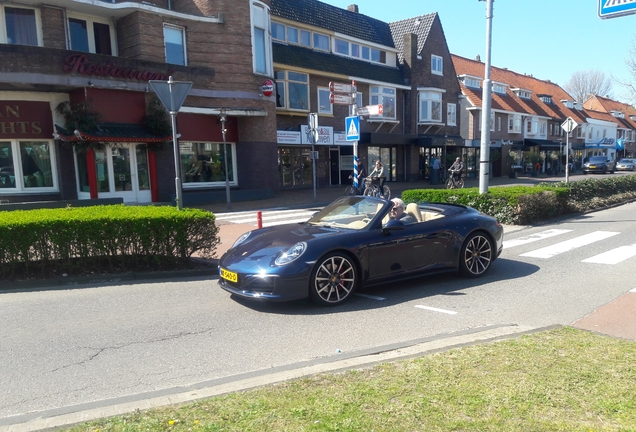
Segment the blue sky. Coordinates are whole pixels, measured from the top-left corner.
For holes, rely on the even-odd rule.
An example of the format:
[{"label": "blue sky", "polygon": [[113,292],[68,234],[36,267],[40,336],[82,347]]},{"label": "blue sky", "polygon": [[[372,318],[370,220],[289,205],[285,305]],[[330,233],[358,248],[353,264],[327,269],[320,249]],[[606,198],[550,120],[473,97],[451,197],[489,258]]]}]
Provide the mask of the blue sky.
[{"label": "blue sky", "polygon": [[[563,86],[575,71],[597,69],[626,81],[629,75],[625,62],[636,33],[636,15],[622,16],[604,20],[598,17],[599,0],[494,0],[493,5],[492,38],[492,65],[550,80]],[[361,13],[386,22],[390,22],[435,12],[439,14],[451,53],[472,59],[479,55],[485,61],[486,41],[486,3],[478,0],[320,0],[326,3],[346,9],[348,5],[357,4]],[[610,96],[618,100],[626,100],[622,87],[614,85]]]}]

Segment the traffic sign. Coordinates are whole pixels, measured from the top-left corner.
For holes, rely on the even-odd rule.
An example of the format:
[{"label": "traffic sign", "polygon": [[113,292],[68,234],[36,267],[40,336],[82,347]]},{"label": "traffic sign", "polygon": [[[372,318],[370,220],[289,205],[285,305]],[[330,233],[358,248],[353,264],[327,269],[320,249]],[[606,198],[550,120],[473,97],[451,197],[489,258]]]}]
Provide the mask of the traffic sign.
[{"label": "traffic sign", "polygon": [[568,117],[561,125],[562,128],[568,133],[572,132],[577,126],[578,124],[570,117]]},{"label": "traffic sign", "polygon": [[598,13],[599,17],[603,19],[612,18],[625,15],[634,14],[636,13],[636,0],[599,0],[599,6]]},{"label": "traffic sign", "polygon": [[335,93],[330,93],[330,102],[333,104],[347,105],[351,105],[355,102],[352,96],[343,94]]},{"label": "traffic sign", "polygon": [[179,111],[192,86],[193,82],[186,82],[174,81],[171,75],[169,81],[151,80],[148,81],[151,87],[156,93],[162,103],[169,113],[175,113]]},{"label": "traffic sign", "polygon": [[359,141],[359,116],[352,116],[350,117],[346,117],[345,119],[346,141]]},{"label": "traffic sign", "polygon": [[359,107],[357,110],[357,114],[361,116],[375,116],[382,115],[383,113],[383,107],[382,103],[377,105],[370,105],[363,107]]},{"label": "traffic sign", "polygon": [[273,93],[274,89],[274,85],[273,81],[269,79],[265,79],[262,83],[261,88],[262,94],[266,97],[270,97]]},{"label": "traffic sign", "polygon": [[354,93],[358,90],[357,89],[355,85],[340,83],[334,82],[330,82],[329,85],[330,92],[335,93],[342,93],[349,94]]}]

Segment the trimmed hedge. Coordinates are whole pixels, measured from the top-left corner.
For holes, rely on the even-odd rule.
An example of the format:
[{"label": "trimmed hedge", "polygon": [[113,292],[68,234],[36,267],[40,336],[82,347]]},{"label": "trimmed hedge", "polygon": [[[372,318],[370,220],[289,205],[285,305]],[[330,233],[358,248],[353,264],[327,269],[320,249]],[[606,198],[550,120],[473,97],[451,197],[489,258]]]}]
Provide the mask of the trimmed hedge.
[{"label": "trimmed hedge", "polygon": [[636,175],[598,179],[589,178],[572,182],[544,183],[534,186],[515,186],[490,188],[487,194],[480,194],[478,188],[460,189],[427,189],[407,190],[402,193],[402,199],[406,202],[445,202],[466,205],[497,218],[503,224],[528,224],[563,215],[589,211],[636,200]]},{"label": "trimmed hedge", "polygon": [[114,205],[76,208],[7,211],[0,220],[0,279],[33,274],[58,274],[75,270],[80,266],[90,265],[90,272],[110,271],[114,268],[136,270],[141,268],[171,266],[178,261],[185,262],[195,253],[202,257],[211,257],[219,241],[214,214],[196,209],[185,209],[180,211],[173,207],[137,206]]}]

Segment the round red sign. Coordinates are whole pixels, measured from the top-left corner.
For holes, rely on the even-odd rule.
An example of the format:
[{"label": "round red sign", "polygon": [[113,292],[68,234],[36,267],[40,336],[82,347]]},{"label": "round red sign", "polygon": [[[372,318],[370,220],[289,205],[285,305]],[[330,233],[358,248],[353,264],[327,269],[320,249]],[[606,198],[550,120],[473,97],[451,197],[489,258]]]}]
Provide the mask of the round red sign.
[{"label": "round red sign", "polygon": [[261,86],[261,90],[264,96],[268,97],[272,95],[274,90],[274,84],[272,80],[268,79],[264,80]]}]

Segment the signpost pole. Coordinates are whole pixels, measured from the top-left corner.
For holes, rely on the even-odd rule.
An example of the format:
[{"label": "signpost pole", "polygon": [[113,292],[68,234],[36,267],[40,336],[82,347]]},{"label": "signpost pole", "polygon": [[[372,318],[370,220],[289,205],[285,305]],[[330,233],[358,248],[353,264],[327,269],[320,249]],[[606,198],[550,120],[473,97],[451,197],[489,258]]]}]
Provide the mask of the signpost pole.
[{"label": "signpost pole", "polygon": [[491,79],[491,44],[492,34],[493,0],[486,0],[486,51],[485,72],[483,84],[483,88],[481,129],[480,155],[479,192],[483,194],[488,192],[490,161],[490,128],[491,106],[491,88],[492,84]]},{"label": "signpost pole", "polygon": [[308,139],[312,146],[311,154],[312,162],[312,178],[314,198],[314,203],[317,199],[316,190],[316,164],[315,149],[315,145],[319,138],[318,133],[318,113],[308,113]]},{"label": "signpost pole", "polygon": [[223,140],[224,162],[225,182],[226,196],[227,210],[231,209],[230,187],[229,182],[229,166],[228,168],[229,160],[226,139],[226,125],[227,117],[225,111],[221,109],[220,117],[221,125],[222,129],[221,129]]},{"label": "signpost pole", "polygon": [[[354,140],[353,145],[353,152],[354,156],[353,161],[353,174],[354,172],[353,184],[356,189],[358,189],[360,184],[359,177],[357,161],[358,161],[358,146],[359,140]],[[352,89],[351,98],[352,96],[351,115],[353,116],[357,116],[357,99],[356,94],[357,92],[356,83],[353,79],[352,84]]]},{"label": "signpost pole", "polygon": [[170,98],[170,112],[173,137],[173,146],[175,166],[175,198],[178,211],[183,208],[182,195],[182,184],[181,184],[179,147],[177,139],[176,124],[176,117],[178,110],[173,110],[174,106],[175,106],[174,101],[173,89],[174,81],[172,76],[170,76],[168,82]]}]

